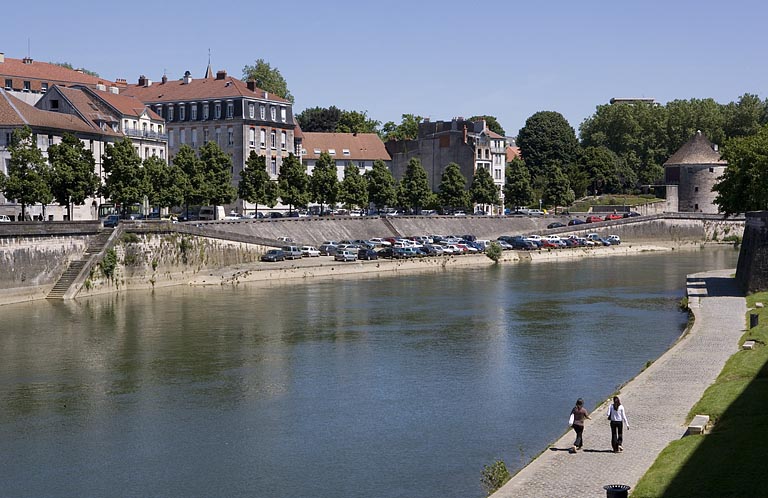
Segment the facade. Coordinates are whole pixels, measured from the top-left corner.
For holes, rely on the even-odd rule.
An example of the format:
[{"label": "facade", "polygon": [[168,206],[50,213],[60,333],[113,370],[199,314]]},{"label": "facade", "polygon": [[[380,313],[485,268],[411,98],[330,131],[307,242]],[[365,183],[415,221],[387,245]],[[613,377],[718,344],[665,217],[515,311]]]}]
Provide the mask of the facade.
[{"label": "facade", "polygon": [[470,121],[458,118],[448,122],[441,121],[433,122],[426,120],[419,124],[418,137],[414,140],[387,142],[386,147],[392,158],[392,173],[398,180],[403,177],[409,160],[414,157],[419,158],[426,171],[432,191],[437,191],[443,174],[448,164],[452,162],[457,163],[466,179],[468,189],[477,168],[487,168],[500,192],[501,206],[497,206],[494,211],[500,210],[503,205],[503,188],[505,181],[507,142],[506,138],[489,130],[484,120]]},{"label": "facade", "polygon": [[[299,155],[295,145],[294,136],[296,128],[291,102],[273,95],[256,87],[253,81],[244,82],[229,75],[224,71],[218,71],[214,76],[209,67],[204,78],[194,79],[188,71],[182,79],[171,81],[164,76],[158,84],[143,76],[139,77],[137,84],[123,86],[120,94],[134,97],[150,107],[158,116],[165,120],[168,139],[168,155],[172,158],[183,144],[196,149],[210,141],[215,141],[233,160],[233,181],[236,186],[251,150],[267,157],[267,170],[272,178],[276,179],[283,161],[291,153]],[[254,208],[238,200],[237,208],[243,211]],[[118,85],[122,86],[122,81],[118,79]]]},{"label": "facade", "polygon": [[[119,140],[122,135],[110,128],[102,129],[76,115],[43,110],[28,104],[0,88],[0,172],[7,176],[7,167],[10,154],[8,147],[15,129],[29,126],[34,134],[38,146],[45,156],[50,145],[60,143],[64,133],[71,133],[81,140],[94,155],[96,172],[103,178],[102,165],[102,158],[106,144]],[[46,206],[28,206],[28,213],[40,219],[51,220],[63,220],[66,214],[66,207],[56,205]],[[97,210],[100,199],[93,198],[87,200],[84,206],[74,206],[72,220],[90,220],[97,219]],[[5,199],[0,192],[0,214],[6,214],[15,220],[19,219],[21,208],[13,199]]]},{"label": "facade", "polygon": [[374,160],[382,160],[389,168],[391,164],[391,158],[379,136],[374,133],[331,133],[305,132],[303,136],[302,150],[303,162],[307,167],[307,172],[311,174],[317,160],[322,152],[327,152],[335,161],[339,180],[343,180],[345,167],[351,163],[355,164],[363,173],[372,169]]},{"label": "facade", "polygon": [[77,70],[70,69],[50,63],[35,61],[29,57],[21,59],[8,58],[0,52],[0,82],[4,90],[12,95],[29,104],[34,104],[54,85],[69,87],[75,85],[79,85],[105,90],[110,87],[114,87],[114,83],[99,77],[93,76]]},{"label": "facade", "polygon": [[[717,146],[713,144],[698,130],[696,135],[683,146],[665,162],[665,181],[668,193],[667,198],[670,209],[679,212],[697,212],[715,214],[719,212],[715,203],[716,193],[712,191],[713,186],[718,182],[724,173],[728,163],[722,160]],[[678,203],[675,210],[675,199]]]}]

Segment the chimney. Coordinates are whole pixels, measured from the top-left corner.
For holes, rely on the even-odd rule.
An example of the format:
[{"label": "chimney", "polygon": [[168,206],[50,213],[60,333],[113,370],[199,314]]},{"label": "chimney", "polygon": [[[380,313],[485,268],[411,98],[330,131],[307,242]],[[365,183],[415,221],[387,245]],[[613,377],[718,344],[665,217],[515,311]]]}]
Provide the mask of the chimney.
[{"label": "chimney", "polygon": [[146,78],[144,87],[149,87],[153,84],[152,83],[151,79]]},{"label": "chimney", "polygon": [[246,81],[247,87],[250,91],[255,91],[257,87],[256,88],[256,84],[255,80],[251,79],[250,79]]},{"label": "chimney", "polygon": [[162,77],[161,82],[162,84],[166,84],[167,82],[167,76],[164,74]]},{"label": "chimney", "polygon": [[186,84],[187,84],[191,83],[192,79],[190,71],[185,71],[183,79],[183,83]]},{"label": "chimney", "polygon": [[96,86],[97,90],[102,91],[106,91],[106,87],[102,82],[98,82]]},{"label": "chimney", "polygon": [[227,74],[228,73],[224,70],[218,70],[216,74],[216,80],[222,80],[226,78]]},{"label": "chimney", "polygon": [[264,99],[269,99],[269,94],[266,90],[264,93]]},{"label": "chimney", "polygon": [[146,86],[147,79],[146,76],[142,75],[138,77],[138,86],[142,87]]},{"label": "chimney", "polygon": [[33,59],[29,57],[22,58],[23,64],[30,65],[33,63]]},{"label": "chimney", "polygon": [[110,93],[115,94],[119,94],[119,88],[116,86],[110,86],[109,89]]},{"label": "chimney", "polygon": [[117,86],[127,87],[127,83],[126,79],[120,78],[119,78],[115,80],[116,87]]},{"label": "chimney", "polygon": [[4,63],[4,53],[2,52],[0,52],[0,63]]}]

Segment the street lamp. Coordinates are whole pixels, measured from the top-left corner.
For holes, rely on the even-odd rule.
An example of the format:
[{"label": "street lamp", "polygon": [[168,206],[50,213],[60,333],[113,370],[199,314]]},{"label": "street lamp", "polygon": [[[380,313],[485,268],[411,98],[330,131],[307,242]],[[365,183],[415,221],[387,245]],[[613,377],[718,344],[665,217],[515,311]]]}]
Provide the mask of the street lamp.
[{"label": "street lamp", "polygon": [[541,212],[542,208],[542,204],[543,200],[541,199],[539,199],[539,207],[540,205],[539,209]]}]

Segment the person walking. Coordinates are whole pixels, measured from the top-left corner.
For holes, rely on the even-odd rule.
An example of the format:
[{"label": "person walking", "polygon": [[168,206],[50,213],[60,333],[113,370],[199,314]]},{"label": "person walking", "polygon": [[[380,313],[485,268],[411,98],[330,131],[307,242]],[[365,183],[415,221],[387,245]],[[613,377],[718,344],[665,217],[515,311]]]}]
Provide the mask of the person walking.
[{"label": "person walking", "polygon": [[610,424],[612,437],[611,442],[613,452],[616,453],[623,451],[623,428],[625,424],[627,429],[630,428],[624,407],[623,407],[618,396],[614,396],[613,403],[609,406],[608,417]]},{"label": "person walking", "polygon": [[576,435],[576,439],[570,451],[572,454],[583,447],[583,438],[582,436],[584,428],[584,421],[590,418],[587,411],[583,406],[583,399],[579,398],[571,412],[569,420],[569,424],[573,429]]}]

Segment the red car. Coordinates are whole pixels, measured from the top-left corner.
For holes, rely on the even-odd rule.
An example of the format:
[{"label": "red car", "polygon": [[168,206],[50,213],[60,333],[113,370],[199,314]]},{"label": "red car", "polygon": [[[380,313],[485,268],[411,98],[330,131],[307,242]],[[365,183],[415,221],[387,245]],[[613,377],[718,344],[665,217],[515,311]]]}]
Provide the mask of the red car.
[{"label": "red car", "polygon": [[613,213],[611,214],[606,215],[604,219],[607,221],[618,220],[623,219],[622,215],[621,215]]},{"label": "red car", "polygon": [[600,222],[604,220],[599,216],[588,216],[586,219],[586,223],[589,223]]}]

